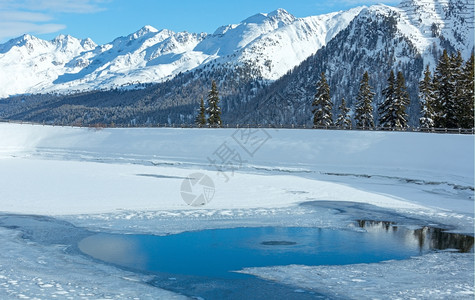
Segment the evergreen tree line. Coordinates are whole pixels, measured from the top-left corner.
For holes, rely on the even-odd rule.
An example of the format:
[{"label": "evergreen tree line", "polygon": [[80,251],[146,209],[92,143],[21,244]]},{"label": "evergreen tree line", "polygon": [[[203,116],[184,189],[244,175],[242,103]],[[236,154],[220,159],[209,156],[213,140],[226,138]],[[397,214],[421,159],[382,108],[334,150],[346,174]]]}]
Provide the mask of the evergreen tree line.
[{"label": "evergreen tree line", "polygon": [[424,79],[419,83],[420,91],[420,98],[422,108],[420,122],[422,128],[474,128],[474,54],[464,63],[460,52],[454,53],[450,55],[445,50],[439,60],[433,76],[427,66],[424,73]]},{"label": "evergreen tree line", "polygon": [[[425,128],[473,128],[474,124],[474,54],[464,63],[460,52],[449,55],[445,50],[438,63],[433,77],[427,65],[424,75],[424,79],[419,83],[421,110],[420,127]],[[379,118],[378,123],[380,127],[385,128],[403,129],[408,127],[408,115],[406,109],[410,102],[404,77],[401,71],[396,74],[391,70],[386,85],[382,92],[384,99],[377,107]],[[330,88],[327,82],[324,71],[322,72],[316,86],[316,93],[312,103],[313,123],[315,127],[327,127],[334,126],[342,128],[351,128],[352,118],[344,97],[338,109],[339,113],[335,121],[332,116],[333,106],[330,95]],[[375,94],[369,83],[369,73],[365,72],[360,83],[359,93],[356,98],[354,114],[354,121],[356,126],[362,128],[371,128],[375,127],[373,108],[373,101]]]},{"label": "evergreen tree line", "polygon": [[213,79],[211,90],[208,92],[207,107],[205,107],[204,100],[202,97],[200,101],[200,106],[198,110],[198,114],[194,122],[199,126],[203,126],[207,125],[215,127],[221,127],[222,123],[221,118],[221,109],[219,105],[219,94],[216,83]]},{"label": "evergreen tree line", "polygon": [[[403,128],[407,127],[408,117],[406,112],[406,108],[409,103],[409,97],[406,88],[404,77],[402,72],[398,72],[396,77],[392,70],[387,81],[387,86],[383,91],[384,101],[379,105],[378,110],[380,118],[379,123],[380,127],[395,128]],[[350,110],[346,105],[344,97],[338,109],[339,113],[334,123],[332,114],[333,106],[330,95],[330,88],[326,80],[325,74],[323,72],[317,84],[317,91],[312,104],[314,117],[313,124],[317,127],[326,127],[335,126],[343,128],[350,128],[352,123],[352,119],[350,115]],[[355,125],[362,128],[371,128],[375,127],[375,121],[373,115],[373,100],[375,95],[369,83],[369,73],[365,72],[361,81],[359,91],[356,100],[354,117]]]}]

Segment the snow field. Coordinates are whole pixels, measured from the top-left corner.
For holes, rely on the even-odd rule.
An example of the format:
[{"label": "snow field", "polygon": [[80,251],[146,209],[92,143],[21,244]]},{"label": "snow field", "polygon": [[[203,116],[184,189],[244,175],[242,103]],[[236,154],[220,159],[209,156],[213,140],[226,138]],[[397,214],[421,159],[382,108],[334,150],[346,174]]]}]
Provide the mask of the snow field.
[{"label": "snow field", "polygon": [[[329,210],[313,211],[311,218],[307,210],[296,205],[302,202],[319,200],[350,201],[386,208],[408,217],[446,225],[454,230],[473,234],[473,199],[474,137],[467,135],[448,135],[416,133],[306,130],[186,129],[95,129],[9,124],[1,123],[0,128],[0,211],[7,213],[50,215],[89,229],[132,232],[165,233],[237,225],[259,226],[280,224],[287,226],[314,226],[346,228],[348,220]],[[405,260],[363,265],[335,266],[284,266],[246,269],[245,272],[264,278],[353,299],[370,298],[473,299],[473,255],[440,252]],[[162,297],[166,299],[179,296],[146,285],[147,278],[66,253],[64,247],[42,245],[22,239],[17,231],[0,228],[0,298],[112,298],[125,299]],[[191,174],[197,172],[210,176],[215,184],[215,193],[211,202],[203,207],[190,207],[180,198],[181,183]],[[224,174],[216,171],[209,159],[218,159],[224,148],[240,156],[241,160],[234,162],[235,170],[224,169]]]},{"label": "snow field", "polygon": [[[383,207],[417,210],[433,208],[466,213],[468,208],[473,207],[473,186],[474,146],[473,135],[443,135],[418,133],[253,129],[106,129],[97,131],[83,128],[57,127],[30,125],[0,124],[0,193],[3,211],[57,215],[108,212],[123,209],[153,210],[164,209],[182,209],[187,207],[180,196],[181,182],[192,173],[201,172],[211,177],[215,185],[215,196],[207,208],[219,209],[226,208],[281,207],[312,200],[334,200],[364,202]],[[224,155],[223,149],[233,154],[234,160],[220,166],[218,159]],[[417,181],[411,185],[399,184]],[[252,144],[251,135],[257,141]]]}]

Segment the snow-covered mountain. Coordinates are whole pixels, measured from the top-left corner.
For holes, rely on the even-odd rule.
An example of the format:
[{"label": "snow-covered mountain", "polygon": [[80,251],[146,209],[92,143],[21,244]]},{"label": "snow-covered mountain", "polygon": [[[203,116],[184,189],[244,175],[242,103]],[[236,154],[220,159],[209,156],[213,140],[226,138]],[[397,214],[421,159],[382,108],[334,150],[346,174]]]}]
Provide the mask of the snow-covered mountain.
[{"label": "snow-covered mountain", "polygon": [[[50,41],[42,40],[30,35],[24,35],[0,45],[0,97],[20,93],[25,93],[35,91],[40,91],[47,87],[51,86],[53,81],[61,75],[65,73],[67,65],[76,57],[85,52],[95,49],[97,45],[91,39],[80,40],[70,36],[61,35]],[[82,65],[69,67],[69,69],[79,71]]]},{"label": "snow-covered mountain", "polygon": [[360,12],[362,8],[355,8],[350,10],[317,16],[302,18],[296,18],[283,9],[279,9],[268,14],[257,14],[243,21],[239,24],[220,27],[214,34],[203,41],[195,50],[202,51],[207,54],[220,56],[216,63],[222,63],[242,65],[247,64],[258,70],[263,79],[272,80],[278,79],[309,56],[313,54],[328,42],[340,31],[348,26],[349,22]]},{"label": "snow-covered mountain", "polygon": [[70,92],[80,90],[90,90],[105,89],[142,83],[151,83],[160,82],[213,61],[233,67],[247,64],[258,70],[263,79],[270,80],[277,79],[322,47],[341,30],[360,12],[361,8],[356,8],[351,10],[313,17],[296,18],[282,8],[267,14],[262,13],[250,17],[240,23],[219,27],[214,34],[181,32],[177,33],[167,30],[158,30],[150,26],[146,26],[136,32],[125,37],[120,37],[108,44],[97,46],[90,40],[81,41],[69,36],[60,36],[52,41],[46,41],[27,35],[0,45],[0,68],[4,71],[0,75],[0,97],[25,93],[52,92]]},{"label": "snow-covered mountain", "polygon": [[[403,72],[411,99],[409,110],[412,125],[417,125],[419,114],[418,84],[422,77],[423,69],[428,64],[433,70],[444,48],[451,52],[460,50],[465,61],[474,50],[474,21],[473,0],[451,0],[447,1],[429,0],[408,0],[402,2],[398,8],[384,5],[377,5],[362,9],[360,13],[322,49],[306,60],[290,74],[274,82],[265,93],[261,93],[243,107],[235,110],[242,112],[232,121],[248,123],[287,123],[311,124],[312,116],[310,107],[315,93],[315,84],[319,79],[321,72],[325,72],[331,88],[332,100],[334,104],[334,114],[343,97],[349,105],[353,106],[359,87],[359,83],[364,72],[368,71],[370,75],[370,83],[375,92],[375,105],[382,100],[381,90],[385,87],[390,70]],[[256,113],[254,107],[266,107],[262,110]]]},{"label": "snow-covered mountain", "polygon": [[52,91],[65,92],[79,90],[105,89],[116,86],[133,84],[139,82],[152,82],[167,77],[175,72],[186,71],[202,63],[205,57],[191,50],[204,38],[204,34],[175,33],[168,30],[159,31],[150,26],[146,26],[138,31],[125,37],[121,37],[108,44],[98,46],[90,40],[81,41],[69,36],[60,36],[51,41],[46,41],[27,35],[10,41],[0,46],[0,68],[5,71],[0,76],[1,85],[0,96],[15,94],[45,92]]}]

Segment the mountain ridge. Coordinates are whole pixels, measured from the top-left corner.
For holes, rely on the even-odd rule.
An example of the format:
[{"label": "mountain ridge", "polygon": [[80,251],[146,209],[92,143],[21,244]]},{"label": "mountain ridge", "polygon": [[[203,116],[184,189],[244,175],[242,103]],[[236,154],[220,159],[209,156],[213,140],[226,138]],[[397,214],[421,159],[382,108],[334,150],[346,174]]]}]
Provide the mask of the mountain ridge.
[{"label": "mountain ridge", "polygon": [[[315,84],[322,72],[326,73],[327,80],[331,88],[334,116],[338,113],[337,109],[343,97],[351,109],[350,114],[354,114],[354,105],[361,77],[366,70],[370,73],[370,84],[375,94],[373,106],[376,120],[378,116],[377,107],[383,99],[382,90],[386,85],[386,79],[391,71],[403,71],[411,101],[407,109],[410,116],[410,125],[418,126],[420,107],[418,95],[418,85],[423,75],[423,69],[428,64],[433,71],[439,57],[444,49],[450,52],[461,51],[464,59],[468,58],[474,49],[473,12],[465,19],[460,17],[466,6],[457,6],[464,1],[446,1],[442,7],[425,10],[421,13],[416,10],[429,1],[419,0],[402,2],[401,8],[382,5],[377,5],[365,8],[353,19],[351,23],[323,48],[303,62],[289,73],[273,83],[249,102],[241,106],[237,111],[243,111],[236,118],[232,114],[228,116],[233,122],[254,123],[258,122],[275,124],[284,123],[312,125],[311,105],[315,91]],[[407,14],[407,3],[416,3],[411,16]],[[437,18],[422,20],[421,15],[433,15],[437,13]],[[438,31],[434,33],[431,29],[434,22],[439,22]],[[463,30],[459,30],[461,23],[471,23]],[[452,33],[456,31],[462,36],[457,39]],[[256,107],[266,107],[256,113]]]},{"label": "mountain ridge", "polygon": [[[54,44],[55,39],[46,41],[28,35],[33,41],[29,43],[30,54],[40,53],[26,61],[21,59],[18,65],[12,63],[17,60],[10,52],[13,48],[22,49],[21,45],[13,39],[0,46],[0,67],[13,75],[18,71],[27,74],[22,86],[18,81],[10,85],[10,77],[0,78],[5,84],[0,89],[0,97],[26,93],[43,93],[52,92],[69,93],[81,91],[107,89],[136,84],[162,82],[182,73],[204,65],[217,59],[223,62],[241,65],[247,63],[255,64],[259,69],[264,70],[263,77],[268,80],[275,80],[297,65],[304,59],[315,52],[338,31],[329,26],[333,24],[340,24],[336,29],[342,29],[358,13],[358,9],[322,15],[315,17],[297,18],[283,9],[278,9],[269,13],[254,15],[237,24],[232,24],[219,27],[214,34],[181,32],[177,33],[166,29],[159,30],[147,25],[135,32],[123,37],[119,37],[104,45],[96,45],[89,39],[84,40],[77,50],[61,60],[63,68],[59,68],[60,62],[46,56],[56,56],[55,50],[50,47],[50,54],[38,49],[41,45]],[[278,43],[286,39],[286,49],[279,48]],[[275,51],[281,52],[279,56],[268,59]],[[273,47],[273,52],[266,52],[265,47]],[[326,20],[333,20],[332,24],[326,25]],[[302,32],[302,28],[313,28]],[[253,55],[254,51],[259,51],[259,55]],[[275,61],[277,68],[271,66]]]}]

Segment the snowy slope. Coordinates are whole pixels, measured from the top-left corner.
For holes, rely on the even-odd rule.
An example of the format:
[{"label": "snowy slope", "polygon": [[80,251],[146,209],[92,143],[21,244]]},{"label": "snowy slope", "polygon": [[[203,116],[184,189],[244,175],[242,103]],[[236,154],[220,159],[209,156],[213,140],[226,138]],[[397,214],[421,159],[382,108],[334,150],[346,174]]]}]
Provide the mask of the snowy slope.
[{"label": "snowy slope", "polygon": [[431,57],[434,47],[441,49],[450,44],[453,49],[461,51],[464,59],[467,59],[473,50],[474,46],[474,0],[406,0],[401,2],[399,6],[400,14],[398,25],[398,29],[413,42],[419,52],[432,67],[435,67],[435,62],[431,62]]},{"label": "snowy slope", "polygon": [[[282,10],[278,10],[277,15],[283,15],[282,19],[287,20],[294,20],[287,26],[280,26],[275,30],[261,36],[250,43],[240,53],[239,63],[247,63],[259,69],[261,76],[265,79],[272,80],[276,80],[325,45],[337,34],[343,29],[347,27],[354,17],[359,14],[363,7],[359,7],[346,11],[342,11],[334,13],[297,19]],[[267,18],[271,18],[272,12]]]},{"label": "snowy slope", "polygon": [[[88,48],[78,47],[68,56],[60,60],[55,59],[57,50],[50,47],[45,50],[37,45],[47,45],[55,43],[31,37],[36,43],[18,43],[12,40],[0,46],[0,67],[4,68],[14,77],[4,75],[1,79],[0,98],[15,94],[43,92],[70,92],[76,90],[107,89],[132,84],[158,82],[203,65],[218,58],[230,66],[248,64],[262,71],[263,79],[277,79],[310,55],[314,53],[350,22],[361,9],[357,8],[349,11],[299,19],[282,9],[266,14],[257,14],[239,23],[218,28],[214,34],[197,34],[185,32],[176,33],[168,30],[158,30],[150,26],[146,26],[140,30],[125,37],[121,37],[108,44],[95,47],[92,42]],[[18,53],[29,52],[29,56],[18,59]],[[25,72],[27,80],[20,80]]]},{"label": "snowy slope", "polygon": [[[32,212],[51,214],[100,212],[112,212],[118,209],[150,210],[163,209],[186,209],[187,205],[181,200],[179,191],[182,179],[197,170],[213,176],[216,187],[215,199],[206,206],[211,209],[263,207],[284,207],[312,199],[364,202],[384,207],[405,208],[422,212],[422,207],[439,207],[460,213],[473,210],[473,135],[444,135],[413,133],[294,130],[270,130],[256,132],[267,141],[251,156],[237,142],[242,134],[246,138],[247,131],[231,129],[214,130],[186,129],[107,129],[96,131],[82,128],[0,124],[0,188],[1,210],[13,212]],[[236,171],[227,170],[228,181],[211,165],[209,159],[225,144],[240,155],[242,162],[235,162]],[[377,184],[371,187],[359,182],[361,177]],[[401,187],[401,182],[408,182],[409,193]],[[290,191],[302,191],[293,195]]]}]

